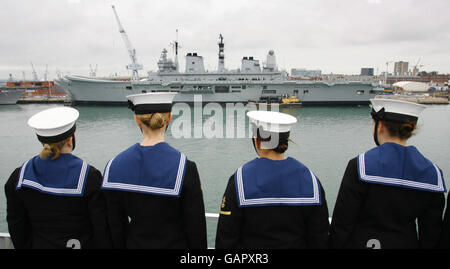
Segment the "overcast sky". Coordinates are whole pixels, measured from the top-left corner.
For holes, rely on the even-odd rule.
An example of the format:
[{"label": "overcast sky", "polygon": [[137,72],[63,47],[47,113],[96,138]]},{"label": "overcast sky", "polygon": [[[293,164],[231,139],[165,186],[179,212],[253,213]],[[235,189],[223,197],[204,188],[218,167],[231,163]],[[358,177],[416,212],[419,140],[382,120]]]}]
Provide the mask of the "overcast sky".
[{"label": "overcast sky", "polygon": [[[206,69],[217,70],[218,58],[218,36],[222,33],[225,44],[225,66],[229,69],[238,69],[243,56],[253,56],[262,62],[270,49],[274,49],[279,68],[289,70],[295,68],[320,69],[324,73],[359,74],[361,67],[372,67],[379,72],[386,71],[386,61],[408,61],[411,68],[419,59],[423,70],[450,74],[450,1],[446,0],[235,0],[128,0],[124,1],[84,0],[0,0],[0,78],[7,78],[11,72],[16,79],[22,79],[24,70],[27,79],[32,78],[30,61],[34,64],[38,77],[42,78],[47,63],[50,78],[56,77],[56,71],[73,74],[89,75],[89,65],[98,65],[97,75],[109,75],[113,73],[128,75],[125,67],[130,61],[115,20],[110,4],[114,4],[123,25],[136,51],[139,63],[144,64],[144,71],[157,70],[157,62],[163,47],[170,51],[169,56],[174,57],[170,44],[175,38],[175,30],[179,28],[180,56],[180,66],[184,71],[186,53],[195,52],[204,57]],[[389,64],[389,72],[393,70],[393,64]]]}]

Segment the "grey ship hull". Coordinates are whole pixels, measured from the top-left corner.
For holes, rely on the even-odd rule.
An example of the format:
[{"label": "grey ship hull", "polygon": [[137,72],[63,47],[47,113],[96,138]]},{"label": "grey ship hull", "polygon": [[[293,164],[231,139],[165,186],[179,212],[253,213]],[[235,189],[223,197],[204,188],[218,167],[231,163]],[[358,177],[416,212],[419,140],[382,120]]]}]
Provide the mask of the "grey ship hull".
[{"label": "grey ship hull", "polygon": [[0,89],[0,105],[5,105],[16,104],[19,98],[22,97],[25,91],[26,90],[20,89],[8,89],[2,88],[4,89]]},{"label": "grey ship hull", "polygon": [[354,81],[335,81],[331,82],[321,81],[291,81],[287,80],[281,81],[199,81],[167,82],[145,81],[124,81],[102,80],[67,75],[64,79],[55,81],[71,94],[73,103],[77,104],[116,105],[126,104],[126,95],[148,92],[179,92],[173,102],[194,103],[194,96],[201,95],[202,103],[241,103],[256,102],[261,99],[275,99],[285,95],[289,96],[296,95],[301,101],[302,105],[355,105],[368,104],[370,99],[379,93],[372,82]]}]

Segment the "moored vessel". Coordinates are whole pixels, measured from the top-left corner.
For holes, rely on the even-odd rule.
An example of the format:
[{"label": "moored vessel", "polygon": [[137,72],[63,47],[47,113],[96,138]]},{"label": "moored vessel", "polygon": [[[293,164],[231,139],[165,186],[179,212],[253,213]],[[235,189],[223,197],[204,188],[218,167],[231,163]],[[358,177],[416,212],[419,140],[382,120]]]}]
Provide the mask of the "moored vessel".
[{"label": "moored vessel", "polygon": [[25,90],[21,89],[8,88],[4,87],[0,87],[0,105],[3,105],[16,104],[19,98],[24,95]]}]

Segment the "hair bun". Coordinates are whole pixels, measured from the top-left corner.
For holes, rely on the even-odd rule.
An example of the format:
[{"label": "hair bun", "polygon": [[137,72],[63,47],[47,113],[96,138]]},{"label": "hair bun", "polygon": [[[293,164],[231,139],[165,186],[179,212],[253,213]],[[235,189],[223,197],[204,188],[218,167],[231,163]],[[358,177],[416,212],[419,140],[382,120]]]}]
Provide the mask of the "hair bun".
[{"label": "hair bun", "polygon": [[288,149],[288,145],[287,143],[285,144],[281,144],[277,146],[278,147],[273,150],[279,153],[283,153]]},{"label": "hair bun", "polygon": [[411,134],[414,131],[415,127],[413,124],[408,122],[409,123],[403,123],[400,127],[399,132],[401,136],[407,136]]},{"label": "hair bun", "polygon": [[382,121],[383,123],[386,127],[388,131],[390,136],[397,137],[401,139],[408,139],[413,135],[416,128],[416,123],[414,122],[400,122],[386,121]]},{"label": "hair bun", "polygon": [[166,122],[169,117],[170,113],[166,112],[165,113],[161,113],[143,114],[136,115],[137,118],[147,127],[153,130],[156,130],[164,127]]},{"label": "hair bun", "polygon": [[151,116],[150,121],[150,125],[149,125],[151,129],[156,130],[154,129],[159,129],[163,127],[164,127],[165,120],[164,119],[162,114],[160,113],[155,113]]}]

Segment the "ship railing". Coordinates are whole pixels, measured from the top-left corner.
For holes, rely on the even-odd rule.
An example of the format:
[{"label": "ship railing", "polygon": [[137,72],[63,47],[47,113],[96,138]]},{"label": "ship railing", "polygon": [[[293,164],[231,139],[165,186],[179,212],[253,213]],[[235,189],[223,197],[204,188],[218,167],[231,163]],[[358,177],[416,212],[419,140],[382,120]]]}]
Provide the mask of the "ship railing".
[{"label": "ship railing", "polygon": [[219,217],[219,213],[205,213],[206,220],[207,219],[218,219]]},{"label": "ship railing", "polygon": [[14,248],[9,233],[0,233],[0,249],[12,249]]}]

